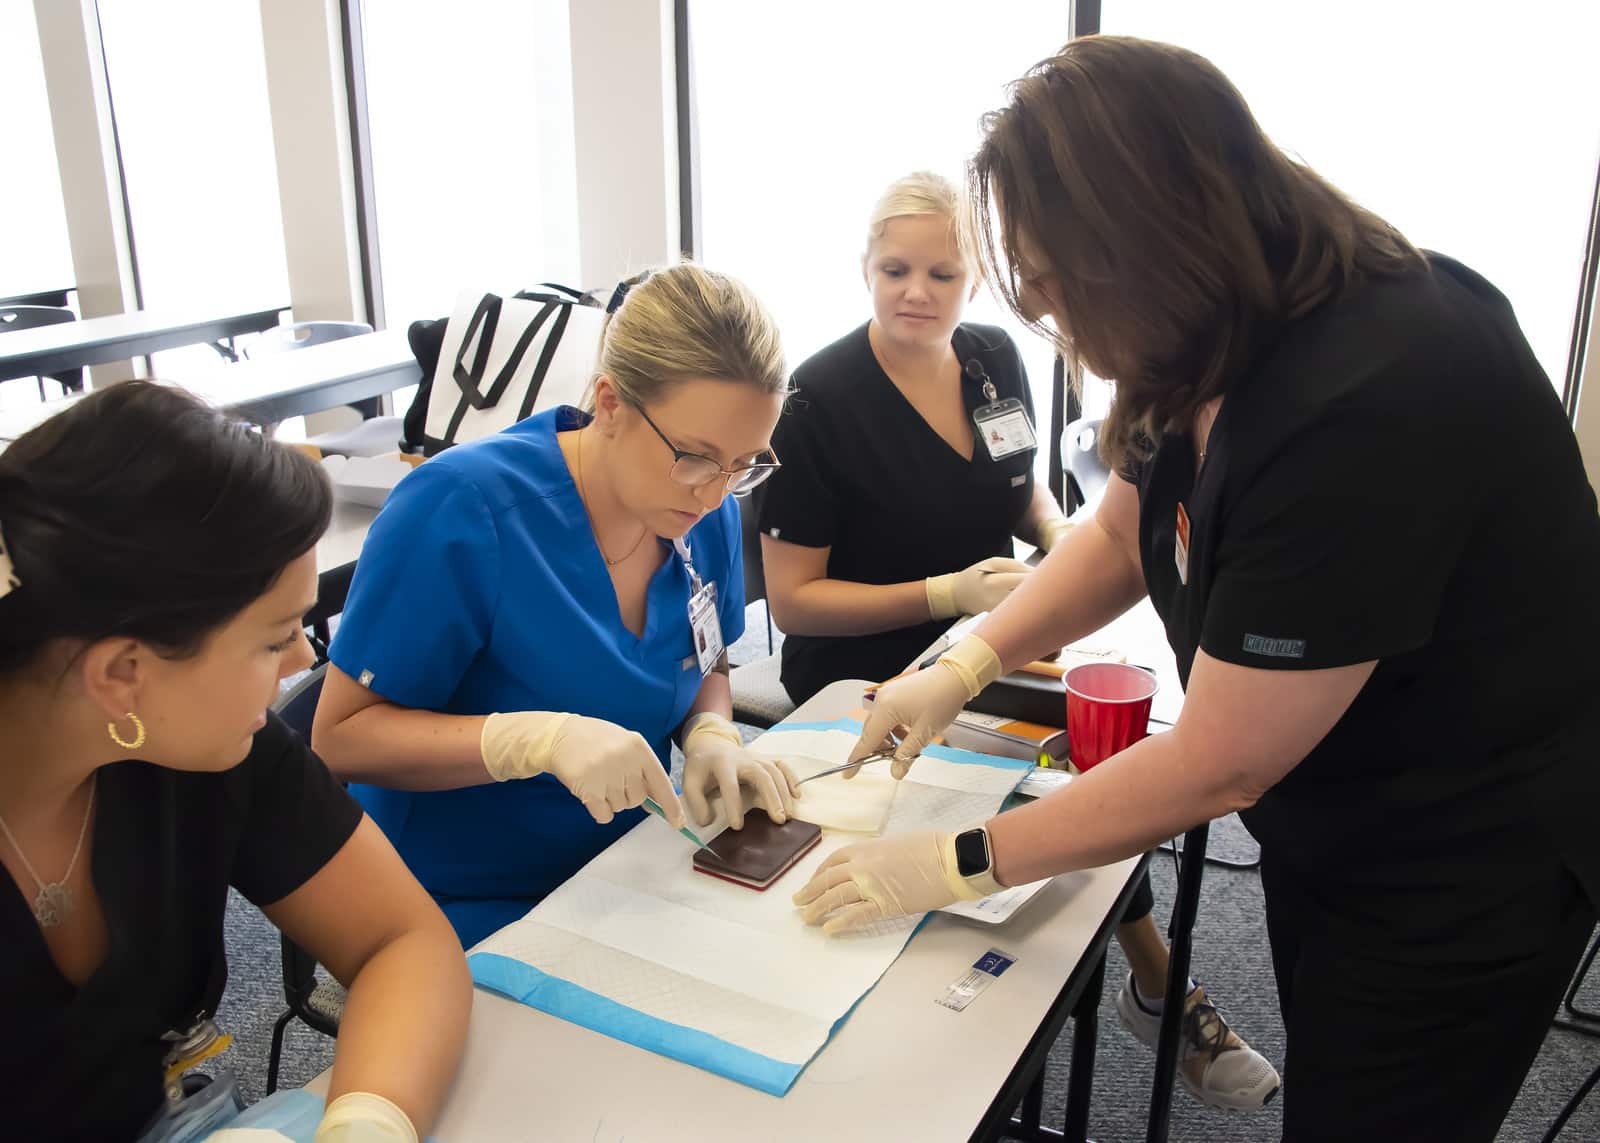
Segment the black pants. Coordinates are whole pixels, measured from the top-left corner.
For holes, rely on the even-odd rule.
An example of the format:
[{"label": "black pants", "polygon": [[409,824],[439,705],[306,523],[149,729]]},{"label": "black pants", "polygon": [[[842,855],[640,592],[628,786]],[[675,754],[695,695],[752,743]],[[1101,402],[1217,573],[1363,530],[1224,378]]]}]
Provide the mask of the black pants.
[{"label": "black pants", "polygon": [[1290,1143],[1359,1139],[1462,1143],[1492,1140],[1547,1032],[1551,1017],[1596,922],[1595,910],[1569,869],[1554,861],[1537,878],[1451,879],[1405,887],[1331,884],[1294,872],[1264,853],[1262,871],[1269,936],[1287,1040],[1284,1098],[1284,1139]]},{"label": "black pants", "polygon": [[1142,876],[1139,884],[1124,911],[1120,924],[1126,924],[1141,920],[1153,911],[1154,904],[1153,891],[1148,871]]}]

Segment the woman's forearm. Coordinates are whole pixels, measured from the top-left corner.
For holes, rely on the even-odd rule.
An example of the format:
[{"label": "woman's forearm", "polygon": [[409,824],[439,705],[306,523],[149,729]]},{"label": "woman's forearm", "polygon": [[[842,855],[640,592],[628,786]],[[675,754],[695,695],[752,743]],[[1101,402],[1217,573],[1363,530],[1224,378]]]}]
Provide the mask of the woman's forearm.
[{"label": "woman's forearm", "polygon": [[1071,530],[1030,576],[974,630],[994,649],[1005,669],[1012,669],[1093,633],[1129,609],[1147,594],[1141,570],[1129,560],[1126,551],[1095,518]]},{"label": "woman's forearm", "polygon": [[1137,854],[1204,821],[1252,806],[1310,753],[1348,709],[1377,666],[1375,661],[1307,671],[1277,671],[1244,667],[1217,660],[1202,650],[1196,655],[1181,716],[1173,729],[1148,737],[1083,774],[1058,794],[989,821],[997,879],[1011,886],[1069,870],[1096,866]]},{"label": "woman's forearm", "polygon": [[440,915],[436,922],[401,934],[370,957],[351,982],[340,1025],[328,1100],[353,1091],[374,1093],[393,1101],[408,1115],[421,1138],[431,1129],[447,1094],[463,1048],[471,1005],[472,984],[458,939]]},{"label": "woman's forearm", "polygon": [[768,599],[774,621],[786,634],[829,636],[867,635],[927,623],[931,617],[924,579],[885,585],[866,584],[820,577]]},{"label": "woman's forearm", "polygon": [[480,744],[485,716],[460,716],[407,708],[383,702],[362,708],[333,725],[315,727],[312,746],[332,771],[346,782],[365,782],[397,789],[422,791],[454,789],[490,783],[493,779],[484,766]]},{"label": "woman's forearm", "polygon": [[1184,757],[1181,740],[1171,731],[1150,737],[1074,779],[1067,788],[1034,803],[992,818],[988,823],[996,878],[1004,885],[1024,884],[1060,873],[1100,866],[1142,853],[1196,825],[1248,806],[1251,800],[1241,792],[1248,787],[1240,775]]}]

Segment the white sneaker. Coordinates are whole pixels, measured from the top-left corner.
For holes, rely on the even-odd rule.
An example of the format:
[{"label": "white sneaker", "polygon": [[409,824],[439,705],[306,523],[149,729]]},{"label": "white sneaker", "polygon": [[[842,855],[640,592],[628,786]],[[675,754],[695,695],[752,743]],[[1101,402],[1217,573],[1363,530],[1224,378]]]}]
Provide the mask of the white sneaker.
[{"label": "white sneaker", "polygon": [[[1219,1011],[1206,997],[1203,987],[1197,986],[1186,997],[1177,1074],[1185,1087],[1206,1105],[1250,1111],[1261,1108],[1275,1096],[1282,1084],[1273,1066],[1232,1031]],[[1154,1050],[1159,1040],[1161,1014],[1147,1008],[1139,997],[1131,973],[1115,999],[1122,1025],[1141,1042]]]}]

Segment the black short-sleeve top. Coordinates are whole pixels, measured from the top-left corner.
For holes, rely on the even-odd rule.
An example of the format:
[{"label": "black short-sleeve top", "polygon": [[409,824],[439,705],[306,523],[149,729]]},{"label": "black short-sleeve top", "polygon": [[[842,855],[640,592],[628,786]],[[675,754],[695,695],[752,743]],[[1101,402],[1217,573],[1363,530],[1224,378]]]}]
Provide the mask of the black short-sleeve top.
[{"label": "black short-sleeve top", "polygon": [[[959,570],[988,557],[1012,554],[1011,538],[1032,497],[1034,452],[1029,449],[996,462],[979,439],[969,460],[951,448],[895,387],[873,354],[865,324],[809,358],[795,372],[793,394],[772,440],[783,467],[758,491],[759,529],[766,535],[803,546],[829,548],[828,577],[867,584],[901,583]],[[867,636],[835,637],[788,635],[783,645],[782,680],[791,698],[800,703],[834,680],[845,678],[885,679],[895,674],[942,633],[948,621],[934,621]],[[1019,400],[1033,420],[1032,400],[1018,349],[999,327],[963,322],[952,335],[952,345],[962,366],[962,396],[970,414],[989,403],[972,362],[993,382],[998,398]]]},{"label": "black short-sleeve top", "polygon": [[190,1028],[199,1014],[214,1014],[226,980],[222,925],[229,885],[260,907],[273,904],[304,884],[332,858],[354,832],[362,812],[298,736],[271,714],[244,762],[225,772],[179,772],[136,760],[111,764],[99,770],[92,854],[93,877],[109,932],[107,960],[78,990],[55,967],[29,905],[8,877],[0,888],[0,995],[6,1033],[0,1037],[0,1100],[8,1126],[29,1125],[17,1138],[132,1140],[160,1105],[165,1032]]},{"label": "black short-sleeve top", "polygon": [[[1530,815],[1536,773],[1579,751],[1573,742],[1551,746],[1600,692],[1600,517],[1563,407],[1516,325],[1509,303],[1483,278],[1451,259],[1429,254],[1425,272],[1363,284],[1282,329],[1226,394],[1198,474],[1189,436],[1168,435],[1137,469],[1143,573],[1186,682],[1197,648],[1224,662],[1271,670],[1311,670],[1378,660],[1374,674],[1324,741],[1243,817],[1265,846],[1305,869],[1379,868],[1387,858],[1431,862],[1469,838],[1487,853],[1519,836],[1509,817]],[[1175,538],[1180,503],[1190,523],[1187,583],[1179,573]],[[1600,764],[1600,749],[1588,748],[1590,769]]]}]

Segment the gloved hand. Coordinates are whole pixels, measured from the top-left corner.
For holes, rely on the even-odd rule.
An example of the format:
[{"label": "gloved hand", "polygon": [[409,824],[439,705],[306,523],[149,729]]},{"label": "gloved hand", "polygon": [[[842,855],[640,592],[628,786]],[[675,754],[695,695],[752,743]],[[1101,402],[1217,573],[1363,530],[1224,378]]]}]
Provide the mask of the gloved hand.
[{"label": "gloved hand", "polygon": [[903,834],[847,846],[833,853],[793,898],[808,926],[821,924],[829,937],[864,929],[885,919],[941,908],[958,900],[976,900],[1002,889],[989,872],[970,879],[959,875],[954,846],[956,834],[929,831]]},{"label": "gloved hand", "polygon": [[776,824],[783,824],[794,812],[794,799],[799,796],[798,780],[785,762],[760,756],[746,749],[738,731],[726,718],[711,712],[702,712],[691,719],[683,738],[684,757],[683,792],[691,816],[702,826],[710,824],[714,815],[707,798],[713,789],[720,791],[730,827],[736,830],[744,826],[745,808],[740,786],[750,788],[754,804],[762,807]]},{"label": "gloved hand", "polygon": [[329,1103],[314,1138],[314,1143],[418,1143],[417,1132],[405,1112],[388,1099],[371,1093],[349,1092]]},{"label": "gloved hand", "polygon": [[[917,756],[955,719],[966,703],[1002,673],[1000,661],[991,647],[977,635],[969,635],[943,654],[933,666],[884,684],[875,694],[861,736],[846,761],[855,761],[891,747],[889,732],[899,727],[909,728],[894,751],[891,773],[896,780],[904,777]],[[858,769],[845,772],[845,778],[854,778]]]},{"label": "gloved hand", "polygon": [[641,736],[607,721],[567,713],[545,712],[492,713],[484,723],[479,746],[486,770],[498,781],[531,777],[546,772],[553,774],[585,807],[599,824],[609,823],[617,812],[641,805],[648,795],[661,807],[674,829],[685,825],[683,809],[660,760]]},{"label": "gloved hand", "polygon": [[991,557],[961,571],[927,578],[925,586],[931,619],[950,618],[960,615],[973,615],[990,610],[1000,604],[1033,569],[1026,564],[1011,558]]},{"label": "gloved hand", "polygon": [[290,1137],[272,1129],[248,1127],[242,1128],[226,1128],[210,1133],[204,1137],[203,1143],[295,1143]]},{"label": "gloved hand", "polygon": [[1052,516],[1041,521],[1038,527],[1039,548],[1045,552],[1049,552],[1069,533],[1077,526],[1075,522],[1063,516]]}]

